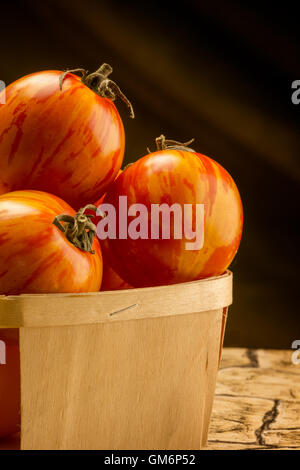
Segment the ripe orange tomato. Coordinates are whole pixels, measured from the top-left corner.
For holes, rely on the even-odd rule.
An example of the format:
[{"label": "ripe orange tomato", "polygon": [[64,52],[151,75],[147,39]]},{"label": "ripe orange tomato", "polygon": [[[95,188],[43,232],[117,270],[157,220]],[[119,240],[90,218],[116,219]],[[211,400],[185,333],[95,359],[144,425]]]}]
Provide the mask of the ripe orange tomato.
[{"label": "ripe orange tomato", "polygon": [[0,196],[0,294],[43,293],[68,292],[83,292],[98,291],[101,285],[102,273],[102,257],[99,243],[97,239],[93,239],[93,247],[95,254],[83,251],[70,242],[66,237],[53,223],[54,218],[60,214],[68,214],[71,218],[75,216],[75,212],[69,205],[59,198],[47,193],[36,191],[16,191]]},{"label": "ripe orange tomato", "polygon": [[20,363],[18,337],[18,330],[4,329],[0,329],[0,340],[5,346],[6,364],[0,364],[0,438],[13,434],[20,430]]},{"label": "ripe orange tomato", "polygon": [[[104,203],[112,204],[116,210],[117,237],[113,240],[109,238],[102,242],[104,253],[113,269],[127,282],[134,287],[152,286],[190,281],[210,276],[222,274],[230,264],[236,253],[240,242],[243,222],[242,204],[238,190],[232,178],[222,166],[207,156],[176,146],[169,146],[145,156],[126,168],[113,184],[104,199]],[[177,240],[171,228],[170,239],[151,239],[150,230],[152,217],[151,212],[151,204],[169,204],[167,205],[179,204],[184,215],[184,204],[192,204],[192,213],[189,217],[189,224],[195,229],[195,204],[204,204],[204,243],[201,249],[186,250],[186,243],[191,241],[184,236]],[[128,236],[124,239],[118,238],[119,226],[119,196],[127,196],[128,207],[137,203],[143,204],[148,209],[148,239],[133,239]],[[136,217],[128,216],[128,225]]]},{"label": "ripe orange tomato", "polygon": [[[123,160],[125,141],[123,125],[117,109],[111,99],[99,96],[97,87],[92,85],[92,80],[99,84],[99,74],[86,76],[84,82],[77,76],[71,73],[66,74],[60,90],[60,78],[63,72],[59,71],[44,71],[26,76],[6,87],[6,104],[0,106],[0,194],[16,190],[30,189],[46,191],[60,197],[76,209],[99,198],[117,175]],[[110,96],[113,100],[115,96],[109,87],[111,82],[107,77],[112,69],[104,73],[102,83],[108,83],[108,90],[102,92],[103,96]]]}]

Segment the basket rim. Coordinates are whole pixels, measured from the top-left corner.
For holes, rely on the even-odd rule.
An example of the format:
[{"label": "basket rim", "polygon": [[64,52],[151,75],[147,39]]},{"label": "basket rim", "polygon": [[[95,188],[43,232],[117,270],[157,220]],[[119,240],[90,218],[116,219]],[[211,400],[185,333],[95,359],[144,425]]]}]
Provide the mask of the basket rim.
[{"label": "basket rim", "polygon": [[233,276],[231,270],[227,270],[221,275],[183,283],[159,286],[112,291],[81,293],[25,294],[5,296],[0,294],[0,328],[36,327],[77,325],[160,317],[208,311],[213,311],[227,307],[232,303],[232,280]]}]

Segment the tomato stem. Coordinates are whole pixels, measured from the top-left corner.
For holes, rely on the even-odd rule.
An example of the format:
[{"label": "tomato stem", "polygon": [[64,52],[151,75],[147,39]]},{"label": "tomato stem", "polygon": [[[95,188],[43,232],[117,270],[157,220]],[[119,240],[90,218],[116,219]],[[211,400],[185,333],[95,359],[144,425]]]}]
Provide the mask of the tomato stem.
[{"label": "tomato stem", "polygon": [[60,89],[62,90],[63,83],[66,76],[70,73],[81,73],[82,75],[81,81],[87,86],[100,96],[104,98],[108,98],[114,101],[118,96],[127,105],[130,111],[130,117],[134,118],[135,116],[132,104],[128,99],[123,93],[115,82],[108,78],[113,71],[112,67],[108,64],[104,63],[94,72],[89,74],[87,70],[80,68],[64,71],[60,76],[59,81]]},{"label": "tomato stem", "polygon": [[[189,146],[195,140],[194,138],[184,143],[179,142],[174,140],[166,139],[164,135],[161,135],[155,139],[157,150],[157,151],[166,150],[178,150],[192,152],[194,153],[196,151],[187,146]],[[151,152],[148,147],[147,149],[150,154]]]},{"label": "tomato stem", "polygon": [[[89,204],[82,208],[76,213],[74,217],[70,215],[66,214],[61,214],[55,217],[53,223],[66,237],[74,246],[84,251],[93,254],[96,252],[92,248],[93,242],[96,232],[96,227],[90,219],[95,216],[91,214],[85,214],[84,212],[88,209],[95,212],[97,211],[97,207],[93,205]],[[61,222],[65,223],[62,226]]]}]

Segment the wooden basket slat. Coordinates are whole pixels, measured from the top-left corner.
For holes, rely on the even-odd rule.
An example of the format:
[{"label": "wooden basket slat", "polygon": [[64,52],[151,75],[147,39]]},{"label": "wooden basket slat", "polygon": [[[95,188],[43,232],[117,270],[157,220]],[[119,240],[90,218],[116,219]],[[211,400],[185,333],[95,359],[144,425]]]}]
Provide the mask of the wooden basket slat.
[{"label": "wooden basket slat", "polygon": [[222,310],[135,321],[45,328],[20,328],[21,350],[22,418],[21,445],[22,449],[191,449],[198,449],[207,436],[211,406],[214,394],[221,334]]},{"label": "wooden basket slat", "polygon": [[131,289],[127,290],[78,294],[37,294],[13,296],[0,296],[0,328],[60,326],[88,324],[175,315],[219,309],[232,304],[232,273],[227,271],[224,275],[212,278],[180,284],[150,288]]}]

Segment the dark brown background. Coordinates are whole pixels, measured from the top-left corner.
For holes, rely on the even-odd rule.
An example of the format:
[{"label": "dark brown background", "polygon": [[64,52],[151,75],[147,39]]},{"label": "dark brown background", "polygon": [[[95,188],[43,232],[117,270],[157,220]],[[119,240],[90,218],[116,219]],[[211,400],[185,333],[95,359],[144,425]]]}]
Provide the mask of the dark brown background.
[{"label": "dark brown background", "polygon": [[163,132],[170,138],[184,140],[195,137],[197,150],[214,158],[231,173],[239,187],[244,206],[245,218],[244,233],[239,253],[232,265],[235,277],[234,301],[227,330],[226,345],[254,347],[290,347],[292,340],[300,338],[298,295],[299,286],[298,265],[298,232],[295,224],[299,216],[299,123],[300,107],[291,103],[291,82],[300,78],[299,48],[300,44],[299,23],[293,2],[284,2],[284,9],[268,1],[256,8],[253,2],[248,7],[245,2],[185,1],[178,4],[165,2],[134,3],[121,1],[71,0],[37,1],[25,0],[21,2],[1,2],[0,42],[1,46],[0,76],[7,84],[25,74],[45,69],[66,69],[80,66],[92,71],[104,60],[114,67],[114,78],[134,103],[137,120],[131,121],[123,104],[117,103],[126,129],[127,140],[126,163],[144,155],[147,146],[154,147],[153,138]]}]

